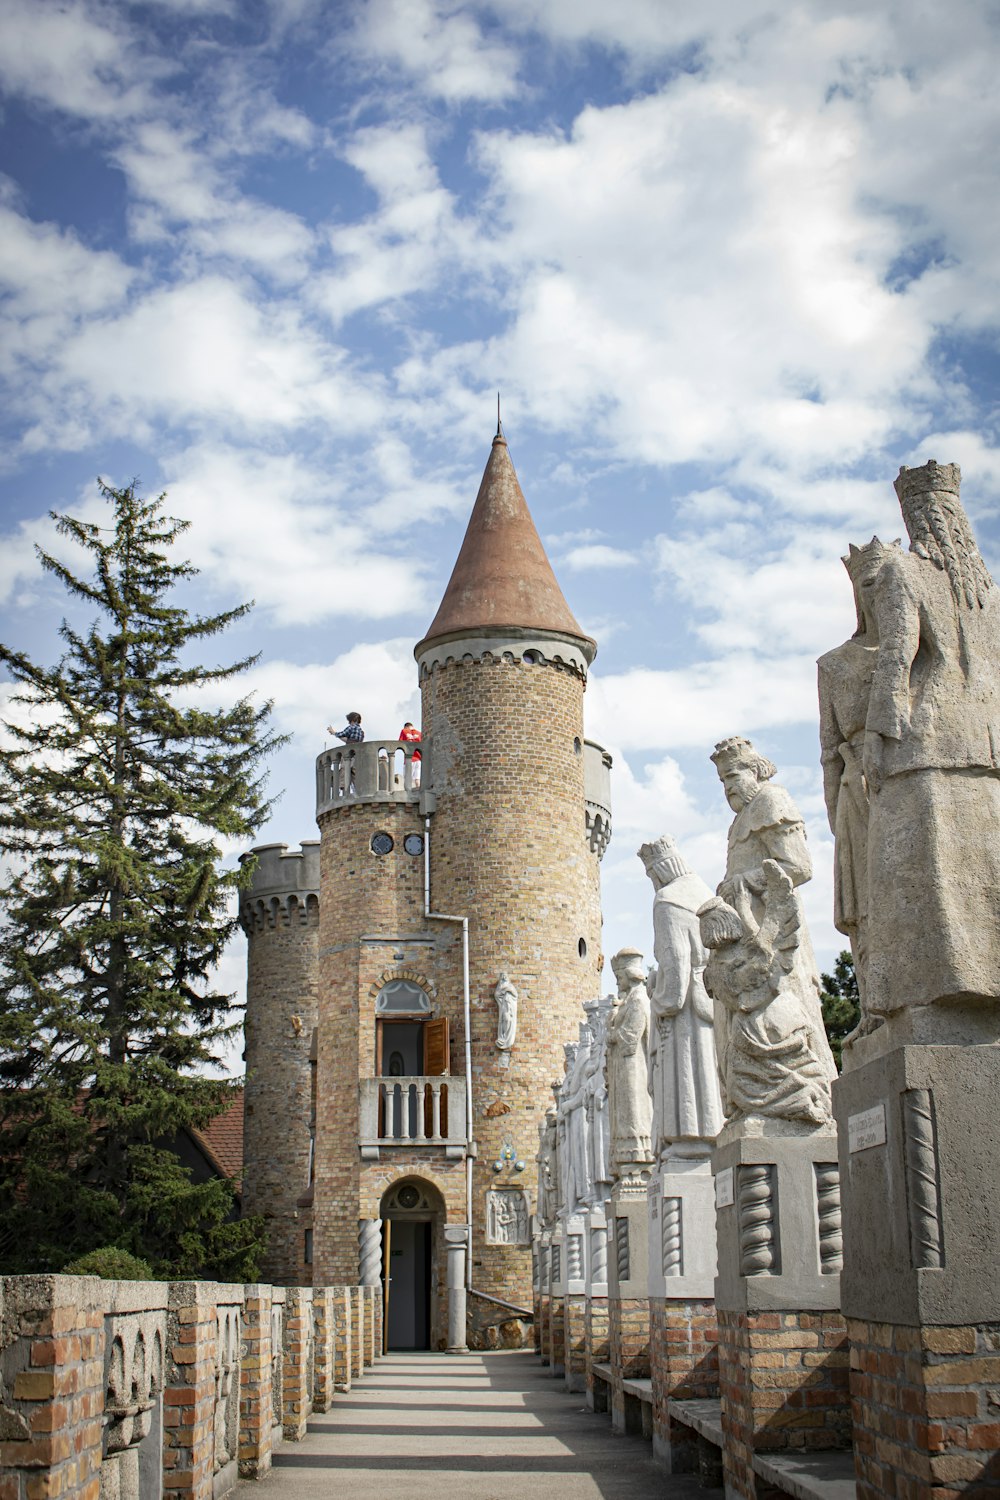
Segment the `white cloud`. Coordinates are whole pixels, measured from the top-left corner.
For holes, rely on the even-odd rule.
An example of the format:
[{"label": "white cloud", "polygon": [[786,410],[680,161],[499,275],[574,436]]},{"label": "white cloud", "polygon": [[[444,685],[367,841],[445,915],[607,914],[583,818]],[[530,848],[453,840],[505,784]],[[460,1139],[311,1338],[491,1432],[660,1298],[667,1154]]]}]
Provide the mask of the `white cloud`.
[{"label": "white cloud", "polygon": [[580,545],[569,550],[561,560],[561,565],[572,571],[586,571],[596,569],[618,569],[634,566],[638,560],[635,555],[622,549],[599,543]]},{"label": "white cloud", "polygon": [[364,0],[358,8],[354,44],[357,52],[369,62],[379,63],[414,81],[429,95],[455,105],[470,100],[486,103],[501,103],[517,93],[517,52],[507,43],[487,35],[463,0]]},{"label": "white cloud", "polygon": [[96,121],[122,121],[147,109],[152,82],[170,73],[173,65],[160,58],[137,52],[122,21],[112,10],[99,10],[78,0],[55,4],[50,0],[6,0],[0,11],[0,82],[9,91],[43,103],[55,109]]}]

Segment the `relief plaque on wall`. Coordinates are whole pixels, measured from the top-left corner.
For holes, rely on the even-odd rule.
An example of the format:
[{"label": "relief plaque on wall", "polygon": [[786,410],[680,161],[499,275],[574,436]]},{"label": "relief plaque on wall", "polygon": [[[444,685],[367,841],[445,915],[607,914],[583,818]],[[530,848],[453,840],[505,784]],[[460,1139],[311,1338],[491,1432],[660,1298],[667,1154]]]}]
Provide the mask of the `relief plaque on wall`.
[{"label": "relief plaque on wall", "polygon": [[489,1189],[486,1194],[486,1244],[491,1245],[528,1245],[530,1241],[529,1212],[528,1195],[522,1190],[509,1188]]}]

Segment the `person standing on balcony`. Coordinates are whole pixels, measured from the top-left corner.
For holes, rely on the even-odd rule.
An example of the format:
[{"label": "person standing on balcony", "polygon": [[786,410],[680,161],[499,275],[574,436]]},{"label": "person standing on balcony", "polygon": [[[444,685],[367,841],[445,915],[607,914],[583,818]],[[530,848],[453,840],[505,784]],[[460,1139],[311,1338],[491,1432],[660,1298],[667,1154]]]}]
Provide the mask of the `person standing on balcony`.
[{"label": "person standing on balcony", "polygon": [[340,731],[335,731],[332,726],[328,724],[328,733],[346,742],[364,742],[364,736],[361,715],[356,712],[349,712],[346,717],[347,721],[346,727]]},{"label": "person standing on balcony", "polygon": [[[416,743],[422,740],[422,731],[415,728],[411,721],[406,721],[398,736],[399,740],[404,743]],[[420,770],[421,754],[419,750],[414,750],[412,756],[412,785],[417,787],[420,783]]]}]

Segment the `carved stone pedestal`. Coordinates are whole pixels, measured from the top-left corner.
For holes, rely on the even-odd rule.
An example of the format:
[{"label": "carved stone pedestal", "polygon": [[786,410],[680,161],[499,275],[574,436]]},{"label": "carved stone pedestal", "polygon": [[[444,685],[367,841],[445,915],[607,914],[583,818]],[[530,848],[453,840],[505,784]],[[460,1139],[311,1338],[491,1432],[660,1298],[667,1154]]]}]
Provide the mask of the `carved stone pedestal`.
[{"label": "carved stone pedestal", "polygon": [[608,1282],[609,1341],[611,1374],[611,1408],[613,1425],[616,1431],[626,1431],[625,1379],[649,1378],[648,1215],[646,1183],[638,1184],[617,1184],[613,1191],[608,1213],[609,1229]]},{"label": "carved stone pedestal", "polygon": [[537,1247],[538,1255],[538,1350],[543,1367],[551,1364],[551,1232],[546,1230],[539,1234]]},{"label": "carved stone pedestal", "polygon": [[777,1450],[838,1448],[850,1446],[847,1338],[839,1306],[841,1244],[835,1134],[786,1122],[749,1119],[723,1130],[714,1158],[719,1266],[716,1289],[719,1342],[719,1384],[723,1403],[724,1465],[727,1494],[755,1500],[761,1484],[752,1467],[754,1453]]},{"label": "carved stone pedestal", "polygon": [[650,1369],[652,1384],[652,1437],[654,1453],[670,1472],[690,1472],[698,1466],[691,1431],[671,1422],[667,1405],[670,1399],[705,1399],[718,1397],[718,1335],[714,1295],[717,1266],[714,1188],[709,1156],[670,1159],[651,1179],[648,1188],[648,1277],[650,1320]]},{"label": "carved stone pedestal", "polygon": [[1000,1492],[1000,1250],[997,1186],[1000,1175],[1000,1049],[995,1045],[903,1045],[890,1048],[905,1026],[910,1033],[933,1018],[916,1016],[885,1027],[847,1049],[847,1072],[833,1087],[840,1137],[845,1239],[843,1302],[851,1342],[854,1427],[858,1496],[866,1500],[905,1493],[919,1498]]},{"label": "carved stone pedestal", "polygon": [[572,1215],[565,1222],[566,1268],[564,1310],[564,1361],[566,1390],[583,1392],[586,1388],[586,1286],[587,1224],[584,1215]]},{"label": "carved stone pedestal", "polygon": [[587,1215],[587,1264],[585,1324],[585,1372],[587,1405],[592,1410],[605,1410],[607,1402],[607,1387],[604,1381],[594,1379],[594,1364],[608,1364],[610,1357],[608,1301],[608,1227],[607,1218],[603,1208],[592,1208]]}]

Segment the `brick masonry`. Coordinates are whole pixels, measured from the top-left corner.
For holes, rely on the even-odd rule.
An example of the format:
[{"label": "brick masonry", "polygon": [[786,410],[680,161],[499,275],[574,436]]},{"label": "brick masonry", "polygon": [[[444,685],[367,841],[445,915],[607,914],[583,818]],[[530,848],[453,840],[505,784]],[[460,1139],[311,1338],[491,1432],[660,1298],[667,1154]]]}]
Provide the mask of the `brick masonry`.
[{"label": "brick masonry", "polygon": [[252,1285],[244,1287],[243,1349],[241,1363],[238,1469],[241,1478],[257,1479],[271,1467],[273,1422],[271,1321],[272,1289],[270,1285]]},{"label": "brick masonry", "polygon": [[607,1364],[610,1360],[610,1337],[608,1303],[608,1298],[588,1297],[585,1316],[586,1328],[586,1387],[588,1404],[593,1409],[600,1409],[599,1400],[605,1398],[604,1381],[600,1382],[602,1390],[595,1392],[594,1364]]},{"label": "brick masonry", "polygon": [[565,1299],[561,1296],[552,1296],[550,1303],[550,1373],[555,1376],[562,1376],[565,1371],[565,1347],[566,1343],[565,1322]]},{"label": "brick masonry", "polygon": [[718,1309],[719,1355],[719,1383],[723,1406],[724,1464],[727,1492],[753,1500],[764,1492],[752,1468],[752,1453],[788,1449],[833,1449],[850,1447],[851,1421],[848,1386],[849,1355],[845,1319],[838,1313],[773,1312],[749,1313]]},{"label": "brick masonry", "polygon": [[583,1294],[566,1296],[564,1306],[564,1366],[567,1388],[574,1391],[585,1391],[587,1382],[587,1320],[587,1299]]},{"label": "brick masonry", "polygon": [[653,1408],[652,1415],[654,1448],[662,1455],[670,1455],[671,1472],[686,1471],[695,1467],[691,1432],[670,1419],[667,1402],[671,1399],[715,1399],[719,1393],[718,1326],[714,1301],[709,1299],[670,1299],[650,1298],[650,1370],[653,1388]]},{"label": "brick masonry", "polygon": [[919,1328],[849,1319],[851,1369],[850,1374],[858,1500],[878,1500],[890,1496],[903,1500],[951,1500],[959,1495],[1000,1494],[1000,1324]]},{"label": "brick masonry", "polygon": [[650,1312],[648,1299],[611,1297],[608,1301],[610,1361],[612,1373],[611,1392],[612,1421],[616,1430],[624,1432],[626,1428],[626,1401],[622,1383],[626,1379],[650,1377]]},{"label": "brick masonry", "polygon": [[319,906],[317,894],[300,888],[274,892],[276,872],[296,884],[319,881],[318,848],[308,844],[299,852],[276,857],[273,846],[260,850],[258,889],[250,889],[241,897],[240,918],[248,939],[247,1007],[245,1029],[244,1165],[242,1203],[244,1214],[265,1214],[269,1241],[262,1263],[262,1276],[270,1283],[292,1285],[303,1280],[305,1220],[298,1203],[309,1187],[312,1094],[311,1043],[317,1020]]}]

